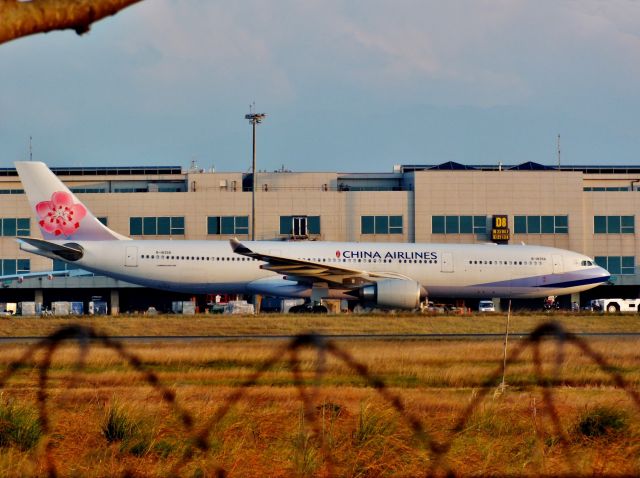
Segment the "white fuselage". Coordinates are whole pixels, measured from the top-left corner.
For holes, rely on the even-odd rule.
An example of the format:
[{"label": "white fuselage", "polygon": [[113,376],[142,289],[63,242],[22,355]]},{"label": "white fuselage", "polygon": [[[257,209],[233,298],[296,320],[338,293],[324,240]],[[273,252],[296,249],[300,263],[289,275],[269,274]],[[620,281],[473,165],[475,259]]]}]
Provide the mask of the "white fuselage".
[{"label": "white fuselage", "polygon": [[[528,298],[568,294],[595,287],[610,278],[607,271],[593,264],[588,257],[571,251],[539,246],[478,244],[422,244],[256,241],[243,243],[254,252],[366,272],[392,273],[419,282],[430,296]],[[148,287],[194,293],[258,293],[288,297],[309,297],[310,287],[261,268],[264,262],[234,253],[227,241],[135,240],[73,241],[82,247],[84,254],[75,264],[84,269]],[[332,288],[328,297],[354,299],[344,290]],[[23,250],[43,255],[41,251],[23,243]]]}]

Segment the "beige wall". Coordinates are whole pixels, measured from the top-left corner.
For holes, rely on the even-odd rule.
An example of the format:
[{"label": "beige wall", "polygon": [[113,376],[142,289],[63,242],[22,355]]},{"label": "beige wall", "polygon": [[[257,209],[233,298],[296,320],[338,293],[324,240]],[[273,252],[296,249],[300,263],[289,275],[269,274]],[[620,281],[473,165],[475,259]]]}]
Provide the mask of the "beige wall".
[{"label": "beige wall", "polygon": [[[583,193],[582,188],[581,173],[567,172],[505,171],[422,171],[415,173],[415,216],[416,242],[476,242],[477,238],[471,234],[459,234],[451,235],[431,233],[431,219],[433,215],[482,215],[507,214],[509,218],[509,226],[512,231],[512,242],[522,242],[579,250],[583,249],[583,218],[581,201]],[[569,234],[514,234],[514,215],[569,215]],[[487,239],[481,238],[481,242]]]},{"label": "beige wall", "polygon": [[[633,192],[621,191],[619,192],[599,192],[585,193],[584,205],[585,215],[591,221],[585,229],[586,243],[586,250],[593,256],[607,255],[640,256],[637,238],[640,231],[640,192]],[[617,215],[636,215],[635,234],[593,234],[593,219],[596,215],[600,216]]]}]

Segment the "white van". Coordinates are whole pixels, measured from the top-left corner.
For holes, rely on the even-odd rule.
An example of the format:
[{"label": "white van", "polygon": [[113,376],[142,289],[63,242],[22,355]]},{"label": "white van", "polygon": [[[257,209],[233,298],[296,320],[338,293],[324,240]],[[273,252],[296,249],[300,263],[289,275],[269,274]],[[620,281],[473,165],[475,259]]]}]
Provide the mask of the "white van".
[{"label": "white van", "polygon": [[478,307],[478,311],[481,312],[495,312],[495,306],[492,300],[481,300],[479,303]]}]

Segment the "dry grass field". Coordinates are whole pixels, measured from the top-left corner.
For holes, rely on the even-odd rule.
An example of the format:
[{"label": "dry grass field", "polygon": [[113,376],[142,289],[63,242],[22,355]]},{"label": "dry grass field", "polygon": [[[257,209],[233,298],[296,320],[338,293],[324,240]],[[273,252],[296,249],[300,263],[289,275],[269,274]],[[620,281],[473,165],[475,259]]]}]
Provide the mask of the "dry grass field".
[{"label": "dry grass field", "polygon": [[[543,344],[540,364],[544,377],[537,377],[531,349],[527,349],[506,370],[506,389],[497,394],[497,382],[487,386],[486,381],[502,364],[502,341],[422,341],[341,341],[334,344],[368,370],[368,377],[340,358],[327,353],[319,388],[314,390],[319,355],[312,349],[300,350],[297,363],[286,352],[246,387],[248,379],[286,345],[285,341],[232,340],[126,344],[126,351],[140,358],[147,375],[135,370],[127,359],[102,346],[91,346],[84,356],[74,344],[63,345],[53,355],[45,389],[40,387],[40,363],[47,358],[44,349],[16,370],[3,387],[0,398],[0,476],[46,475],[52,466],[60,476],[215,476],[223,471],[226,476],[339,476],[360,477],[442,475],[452,472],[458,475],[640,475],[640,404],[618,387],[609,372],[618,373],[636,394],[640,389],[640,354],[637,339],[592,339],[588,344],[605,358],[609,368],[604,372],[574,345]],[[375,333],[410,332],[474,330],[474,318],[393,318],[370,318],[368,328]],[[280,317],[266,318],[263,333],[295,333],[298,329],[353,333],[367,322],[362,318],[300,318],[301,327]],[[191,322],[214,321],[228,334],[232,330],[227,321],[247,321],[247,328],[235,333],[253,333],[261,328],[255,318],[145,318],[186,334],[222,333],[213,328],[190,333]],[[0,358],[2,374],[25,352],[27,345],[3,344]],[[43,436],[38,420],[39,394],[44,390],[49,433]],[[133,324],[125,331],[118,329],[117,335],[152,335],[162,330]],[[586,317],[571,326],[591,330],[603,325],[603,317]],[[499,332],[504,328],[504,317],[481,317]],[[523,317],[519,327],[531,329],[539,317]],[[606,317],[619,328],[631,317]],[[91,323],[109,331],[106,318]],[[118,328],[135,320],[119,318]],[[1,324],[27,324],[13,318]],[[30,319],[36,324],[48,326],[48,320]]]}]

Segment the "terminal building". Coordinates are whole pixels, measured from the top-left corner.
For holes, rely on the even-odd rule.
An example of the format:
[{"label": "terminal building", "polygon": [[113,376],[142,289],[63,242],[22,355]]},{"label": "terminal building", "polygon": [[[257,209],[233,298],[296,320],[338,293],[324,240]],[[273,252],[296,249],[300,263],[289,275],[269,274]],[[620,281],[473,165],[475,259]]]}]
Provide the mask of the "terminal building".
[{"label": "terminal building", "polygon": [[[289,171],[259,172],[256,177],[255,206],[255,240],[308,240],[374,242],[473,243],[496,242],[523,243],[556,247],[585,253],[612,273],[611,284],[581,294],[582,306],[595,297],[640,297],[640,276],[635,269],[640,245],[635,223],[636,211],[640,211],[640,166],[547,166],[530,162],[518,165],[472,166],[449,162],[436,165],[395,165],[390,173],[293,172]],[[107,226],[122,234],[141,239],[184,239],[227,240],[233,237],[251,239],[252,173],[213,172],[192,168],[186,171],[178,166],[142,167],[85,167],[51,168],[67,185]],[[191,299],[183,295],[151,290],[105,277],[92,275],[73,277],[42,277],[3,282],[0,292],[0,302],[35,301],[46,306],[55,301],[87,301],[98,297],[108,302],[111,313],[142,311],[151,306],[167,311],[172,301]],[[0,262],[2,275],[66,269],[66,264],[19,251],[16,236],[42,237],[14,168],[0,169]],[[206,301],[206,297],[197,297],[199,303]]]}]

